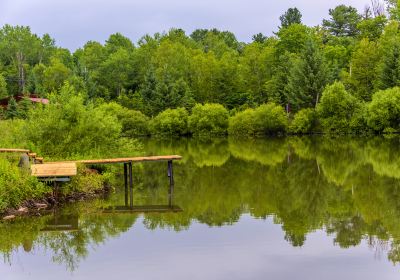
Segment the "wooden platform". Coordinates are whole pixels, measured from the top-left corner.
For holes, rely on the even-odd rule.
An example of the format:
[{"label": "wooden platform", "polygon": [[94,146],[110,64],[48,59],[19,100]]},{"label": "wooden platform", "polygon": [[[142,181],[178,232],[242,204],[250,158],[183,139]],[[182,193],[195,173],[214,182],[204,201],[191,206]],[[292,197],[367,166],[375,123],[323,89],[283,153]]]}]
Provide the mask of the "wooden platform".
[{"label": "wooden platform", "polygon": [[71,161],[55,162],[48,162],[45,164],[52,164],[69,163],[94,164],[105,164],[126,163],[137,163],[141,162],[160,161],[164,161],[181,160],[182,158],[181,156],[177,155],[171,155],[167,156],[158,156],[140,157],[118,158],[110,159],[106,159],[84,160]]},{"label": "wooden platform", "polygon": [[68,177],[77,175],[77,168],[76,163],[57,163],[55,164],[37,164],[31,165],[31,172],[32,176],[44,178],[61,177]]}]

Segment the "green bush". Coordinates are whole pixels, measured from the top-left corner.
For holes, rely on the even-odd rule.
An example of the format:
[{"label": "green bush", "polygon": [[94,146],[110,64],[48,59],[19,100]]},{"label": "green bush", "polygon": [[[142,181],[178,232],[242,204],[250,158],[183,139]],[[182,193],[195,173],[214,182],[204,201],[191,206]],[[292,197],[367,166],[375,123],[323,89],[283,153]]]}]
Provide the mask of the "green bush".
[{"label": "green bush", "polygon": [[218,104],[206,104],[204,105],[198,104],[192,109],[192,113],[188,120],[189,129],[192,134],[197,135],[205,135],[210,134],[219,135],[226,134],[228,126],[228,120],[229,114],[227,110],[222,105]]},{"label": "green bush", "polygon": [[32,110],[27,121],[25,131],[28,139],[33,142],[36,148],[34,150],[42,155],[65,159],[69,157],[117,156],[122,151],[131,154],[137,149],[137,142],[121,138],[122,134],[122,125],[117,116],[102,106],[97,107],[93,104],[85,105],[83,96],[76,92],[73,87],[65,84],[58,94],[50,97],[50,104]]},{"label": "green bush", "polygon": [[368,104],[367,111],[367,123],[370,128],[377,132],[382,132],[388,129],[399,131],[400,127],[400,88],[394,88],[376,92],[372,97],[372,101]]},{"label": "green bush", "polygon": [[335,82],[333,85],[327,86],[322,95],[320,102],[317,106],[317,111],[320,122],[324,131],[327,132],[349,132],[351,129],[351,121],[355,115],[355,113],[360,106],[358,100],[353,96],[347,92],[344,86],[341,82]]},{"label": "green bush", "polygon": [[87,194],[94,193],[99,190],[103,189],[105,182],[105,178],[100,174],[96,170],[90,169],[83,165],[78,165],[78,171],[76,176],[72,177],[71,181],[63,187],[63,193],[85,193]]},{"label": "green bush", "polygon": [[100,106],[103,109],[112,114],[116,116],[122,125],[122,136],[126,137],[145,136],[150,135],[149,128],[149,118],[145,115],[142,112],[128,109],[116,103],[112,102],[113,103],[106,103]]},{"label": "green bush", "polygon": [[151,133],[154,135],[160,135],[177,136],[186,135],[188,131],[188,112],[183,108],[178,108],[176,109],[168,109],[158,114],[155,118],[151,120]]},{"label": "green bush", "polygon": [[12,120],[0,120],[0,135],[1,133],[0,142],[0,148],[29,148],[28,141],[27,137],[25,131],[24,133],[26,122],[20,119],[16,119]]},{"label": "green bush", "polygon": [[280,106],[273,103],[268,103],[261,106],[255,109],[248,109],[242,112],[237,113],[236,115],[230,118],[229,123],[229,128],[228,130],[229,134],[239,136],[264,135],[276,134],[285,133],[287,126],[287,117],[284,109]]},{"label": "green bush", "polygon": [[316,125],[316,119],[317,121],[315,109],[307,108],[301,110],[297,112],[292,121],[290,124],[289,129],[290,132],[296,134],[308,134],[312,132]]},{"label": "green bush", "polygon": [[0,212],[3,212],[6,208],[17,207],[24,201],[30,199],[39,198],[46,194],[51,192],[50,188],[41,183],[34,177],[32,177],[28,171],[21,170],[17,165],[18,163],[18,159],[12,160],[4,158],[0,158]]}]

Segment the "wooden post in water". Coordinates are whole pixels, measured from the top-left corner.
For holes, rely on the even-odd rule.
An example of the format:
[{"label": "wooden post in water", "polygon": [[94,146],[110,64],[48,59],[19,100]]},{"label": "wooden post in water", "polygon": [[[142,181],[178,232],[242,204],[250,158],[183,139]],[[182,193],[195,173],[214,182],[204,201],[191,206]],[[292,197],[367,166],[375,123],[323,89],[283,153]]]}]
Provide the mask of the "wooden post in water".
[{"label": "wooden post in water", "polygon": [[124,178],[125,194],[125,206],[128,206],[128,164],[126,163],[124,163]]},{"label": "wooden post in water", "polygon": [[129,172],[129,179],[130,195],[130,207],[133,207],[133,169],[132,162],[129,162],[128,166]]}]

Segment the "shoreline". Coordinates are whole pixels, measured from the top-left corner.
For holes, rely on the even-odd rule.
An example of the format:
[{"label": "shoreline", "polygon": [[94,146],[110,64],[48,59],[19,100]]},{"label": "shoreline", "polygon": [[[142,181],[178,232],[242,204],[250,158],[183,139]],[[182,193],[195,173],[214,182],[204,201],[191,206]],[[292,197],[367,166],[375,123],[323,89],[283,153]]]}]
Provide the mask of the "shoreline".
[{"label": "shoreline", "polygon": [[39,199],[30,199],[25,201],[17,208],[9,208],[2,212],[0,212],[0,222],[3,221],[3,222],[12,221],[20,217],[36,216],[40,216],[45,211],[51,210],[58,207],[61,207],[67,204],[76,202],[81,201],[89,201],[100,197],[106,195],[110,192],[111,188],[105,185],[103,189],[97,190],[92,193],[79,192],[71,194],[63,195],[60,194],[56,195],[52,194],[46,197]]}]

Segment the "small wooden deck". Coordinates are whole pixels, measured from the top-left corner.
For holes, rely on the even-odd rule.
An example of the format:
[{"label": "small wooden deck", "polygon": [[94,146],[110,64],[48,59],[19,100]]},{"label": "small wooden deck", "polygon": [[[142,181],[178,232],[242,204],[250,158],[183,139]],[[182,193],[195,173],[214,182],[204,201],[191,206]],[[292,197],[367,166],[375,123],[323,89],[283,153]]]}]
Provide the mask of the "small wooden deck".
[{"label": "small wooden deck", "polygon": [[31,172],[32,176],[41,178],[60,177],[67,177],[76,176],[77,174],[77,167],[75,163],[60,163],[56,164],[37,164],[31,165]]}]

